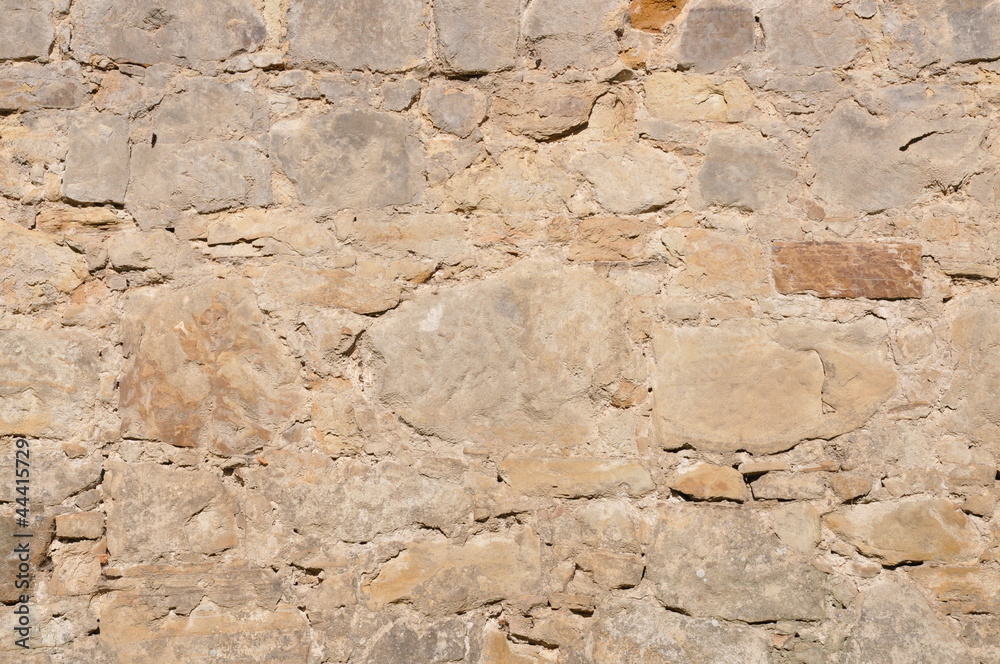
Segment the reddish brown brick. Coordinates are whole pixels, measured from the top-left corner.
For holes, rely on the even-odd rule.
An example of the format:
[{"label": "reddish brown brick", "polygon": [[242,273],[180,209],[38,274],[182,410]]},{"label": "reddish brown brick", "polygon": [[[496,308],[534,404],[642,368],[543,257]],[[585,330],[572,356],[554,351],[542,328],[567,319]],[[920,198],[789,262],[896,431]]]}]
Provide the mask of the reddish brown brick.
[{"label": "reddish brown brick", "polygon": [[772,246],[773,272],[776,289],[782,293],[810,293],[820,297],[889,299],[920,298],[922,293],[921,246],[916,244],[901,243],[847,242],[777,242]]}]

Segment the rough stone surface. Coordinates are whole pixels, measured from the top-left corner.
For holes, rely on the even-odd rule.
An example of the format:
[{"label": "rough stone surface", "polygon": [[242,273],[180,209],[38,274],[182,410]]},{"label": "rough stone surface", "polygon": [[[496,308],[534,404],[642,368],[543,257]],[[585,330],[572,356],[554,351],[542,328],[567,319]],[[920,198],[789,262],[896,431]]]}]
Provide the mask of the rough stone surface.
[{"label": "rough stone surface", "polygon": [[1000,614],[1000,573],[996,569],[958,566],[928,567],[921,566],[914,569],[909,573],[917,584],[929,590],[949,614]]},{"label": "rough stone surface", "polygon": [[[545,443],[554,450],[588,438],[594,432],[595,416],[591,392],[604,385],[625,361],[625,346],[620,329],[610,323],[621,304],[621,294],[614,286],[582,269],[553,269],[550,263],[530,263],[483,282],[411,302],[373,326],[370,332],[375,348],[390,369],[381,372],[380,397],[399,416],[418,429],[456,442],[466,440],[491,444]],[[585,345],[567,343],[572,338],[589,340]]]},{"label": "rough stone surface", "polygon": [[432,122],[437,128],[465,138],[474,130],[483,119],[486,113],[486,102],[484,98],[473,90],[466,90],[456,87],[442,85],[431,88],[425,95],[424,99]]},{"label": "rough stone surface", "polygon": [[622,22],[619,4],[616,0],[583,0],[570,5],[556,0],[537,0],[530,4],[524,14],[522,34],[527,40],[532,53],[540,60],[543,67],[555,70],[563,70],[567,68],[590,69],[610,65],[617,54],[617,40],[613,31]]},{"label": "rough stone surface", "polygon": [[300,198],[305,204],[338,207],[375,207],[409,203],[418,195],[422,181],[420,174],[422,158],[418,144],[410,135],[410,122],[393,115],[368,111],[350,111],[276,123],[272,130],[272,147],[281,166],[295,184]]},{"label": "rough stone surface", "polygon": [[733,123],[746,119],[752,108],[752,99],[749,88],[743,80],[737,78],[729,79],[720,77],[687,75],[671,72],[658,72],[647,77],[644,88],[646,107],[653,118],[672,121],[708,121]]},{"label": "rough stone surface", "polygon": [[254,51],[263,43],[267,33],[263,19],[248,0],[202,0],[176,5],[155,0],[84,0],[72,4],[71,17],[75,27],[71,46],[74,53],[85,60],[102,56],[118,62],[152,65],[159,63],[170,63],[198,68],[208,63],[221,61],[240,51]]},{"label": "rough stone surface", "polygon": [[0,304],[5,310],[18,313],[34,311],[54,304],[80,285],[87,275],[86,262],[70,249],[55,242],[52,237],[42,233],[28,230],[16,225],[0,221]]},{"label": "rough stone surface", "polygon": [[231,279],[208,281],[174,292],[154,291],[132,300],[127,307],[126,318],[133,333],[127,350],[129,358],[120,380],[120,406],[123,436],[161,440],[180,447],[204,446],[220,454],[244,453],[262,445],[291,422],[303,400],[296,364],[274,335],[260,326],[263,318],[246,280]]},{"label": "rough stone surface", "polygon": [[[896,377],[884,354],[883,327],[871,319],[859,324],[782,325],[771,331],[764,328],[740,323],[711,328],[667,328],[654,332],[656,371],[653,378],[654,410],[661,443],[672,448],[688,443],[709,450],[732,451],[743,449],[755,453],[771,453],[789,448],[805,438],[832,437],[862,426],[895,388]],[[717,409],[719,402],[728,404],[726,409]]]},{"label": "rough stone surface", "polygon": [[640,496],[651,492],[655,487],[648,472],[639,463],[628,461],[581,459],[543,459],[510,457],[500,464],[499,469],[516,491],[529,495],[548,495],[567,498],[592,497],[618,493],[622,491],[632,496]]},{"label": "rough stone surface", "polygon": [[723,68],[734,59],[750,53],[754,46],[755,21],[753,11],[747,4],[724,4],[718,5],[706,4],[693,7],[689,11],[683,25],[679,50],[680,57],[685,63],[697,69],[710,72]]},{"label": "rough stone surface", "polygon": [[864,554],[875,558],[887,565],[896,565],[903,562],[953,562],[974,560],[982,548],[976,529],[966,516],[951,502],[945,499],[912,497],[894,503],[886,502],[845,507],[826,516],[823,522],[832,530],[856,547]]},{"label": "rough stone surface", "polygon": [[712,616],[748,622],[821,619],[824,614],[824,575],[810,565],[808,558],[787,548],[768,525],[762,513],[725,507],[677,505],[661,507],[652,545],[647,557],[647,576],[656,588],[656,596],[664,605],[697,616]]},{"label": "rough stone surface", "polygon": [[426,57],[429,32],[423,3],[416,0],[295,0],[290,3],[289,20],[290,54],[296,62],[334,65],[345,70],[367,69],[387,72],[404,71],[422,63]]},{"label": "rough stone surface", "polygon": [[3,0],[0,4],[0,14],[5,18],[0,28],[0,60],[45,58],[49,53],[55,34],[50,18],[52,4],[45,0]]},{"label": "rough stone surface", "polygon": [[23,111],[42,109],[71,109],[79,106],[87,99],[87,93],[80,75],[80,67],[71,61],[45,66],[35,63],[0,64],[0,112]]},{"label": "rough stone surface", "polygon": [[64,179],[63,194],[69,199],[84,203],[124,203],[128,174],[129,147],[128,142],[128,123],[122,118],[107,114],[84,117],[71,129]]},{"label": "rough stone surface", "polygon": [[594,187],[596,200],[609,212],[620,214],[636,214],[655,210],[677,199],[679,190],[687,180],[687,171],[682,161],[677,157],[647,146],[639,146],[628,151],[613,148],[590,154],[581,155],[574,164]]},{"label": "rough stone surface", "polygon": [[588,122],[595,102],[604,88],[594,84],[567,84],[543,80],[518,81],[500,89],[490,111],[504,118],[506,128],[514,133],[541,140],[555,138],[581,127]]},{"label": "rough stone surface", "polygon": [[914,244],[827,242],[781,242],[772,245],[773,271],[776,289],[782,293],[811,293],[819,297],[865,297],[873,299],[896,299],[920,297],[923,291],[921,256],[921,246]]},{"label": "rough stone surface", "polygon": [[794,171],[783,164],[779,156],[765,144],[744,138],[713,138],[706,149],[705,162],[698,175],[701,195],[708,204],[739,208],[752,211],[773,206],[795,175]]},{"label": "rough stone surface", "polygon": [[673,20],[677,18],[687,3],[686,0],[631,0],[629,11],[630,24],[636,29],[654,32],[662,32]]},{"label": "rough stone surface", "polygon": [[515,64],[519,32],[519,0],[442,0],[434,4],[435,18],[440,49],[447,66],[452,72],[464,74],[492,72],[512,68]]},{"label": "rough stone surface", "polygon": [[733,468],[699,462],[690,466],[680,468],[668,483],[671,489],[697,500],[716,500],[723,499],[744,502],[750,499],[750,491],[743,479],[743,474]]},{"label": "rough stone surface", "polygon": [[945,398],[945,403],[955,409],[950,428],[969,437],[988,448],[995,454],[1000,450],[1000,410],[993,395],[1000,386],[1000,374],[997,370],[996,357],[1000,348],[1000,319],[996,312],[997,299],[995,293],[974,293],[963,298],[958,304],[951,327],[952,336],[958,356],[958,363],[951,387]]},{"label": "rough stone surface", "polygon": [[862,51],[863,45],[861,29],[843,10],[824,0],[809,0],[794,2],[785,0],[761,11],[760,17],[761,25],[767,37],[770,58],[776,66],[790,70],[798,68],[843,67],[850,64]]}]

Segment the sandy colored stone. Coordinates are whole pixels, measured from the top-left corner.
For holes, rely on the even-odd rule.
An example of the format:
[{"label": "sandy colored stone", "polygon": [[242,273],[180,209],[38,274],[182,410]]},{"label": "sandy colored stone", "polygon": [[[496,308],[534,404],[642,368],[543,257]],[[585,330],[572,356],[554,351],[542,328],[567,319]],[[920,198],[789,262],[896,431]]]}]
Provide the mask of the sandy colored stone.
[{"label": "sandy colored stone", "polygon": [[687,181],[688,172],[682,161],[676,156],[648,146],[636,145],[626,149],[612,147],[584,152],[574,157],[573,164],[593,186],[597,200],[607,211],[618,214],[637,214],[656,210],[680,198],[679,191]]},{"label": "sandy colored stone", "polygon": [[910,577],[919,585],[931,591],[932,595],[941,603],[945,611],[950,614],[1000,614],[1000,572],[992,568],[949,566],[935,567],[919,566],[909,570]]},{"label": "sandy colored stone", "polygon": [[750,499],[750,491],[743,479],[742,473],[734,468],[701,462],[678,469],[668,481],[668,485],[671,489],[697,500],[714,500],[723,499],[744,502]]},{"label": "sandy colored stone", "polygon": [[641,30],[656,32],[662,32],[681,13],[688,0],[631,0],[629,11],[629,16],[632,27]]},{"label": "sandy colored stone", "polygon": [[288,14],[290,55],[297,64],[331,64],[345,70],[369,69],[386,72],[403,71],[422,64],[427,54],[429,20],[425,17],[423,3],[416,0],[293,0]]},{"label": "sandy colored stone", "polygon": [[767,53],[774,66],[786,71],[798,68],[809,69],[823,67],[842,67],[849,64],[862,53],[864,43],[861,29],[846,12],[824,0],[808,0],[792,2],[786,0],[760,10],[761,25],[767,37]]},{"label": "sandy colored stone", "polygon": [[786,189],[795,176],[795,171],[782,163],[778,153],[766,142],[744,135],[723,135],[711,137],[706,149],[705,161],[697,177],[700,195],[707,204],[731,207],[751,211],[770,207],[786,198]]},{"label": "sandy colored stone", "polygon": [[739,297],[763,295],[768,292],[766,259],[760,246],[747,236],[704,229],[693,229],[685,234],[683,241],[673,245],[673,236],[661,235],[660,243],[668,255],[675,252],[683,256],[682,271],[677,280],[676,284],[700,294]]},{"label": "sandy colored stone", "polygon": [[518,529],[501,533],[488,533],[472,537],[466,544],[458,545],[439,540],[414,543],[393,559],[383,564],[367,591],[373,606],[379,607],[406,599],[424,613],[437,615],[469,610],[504,599],[537,592],[541,574],[539,540],[527,530]]},{"label": "sandy colored stone", "polygon": [[696,616],[712,616],[750,622],[791,619],[820,620],[824,614],[824,575],[813,567],[804,555],[787,548],[770,527],[760,512],[708,505],[672,504],[660,509],[653,542],[647,556],[646,576],[655,585],[657,598],[667,606],[675,607]]},{"label": "sandy colored stone", "polygon": [[949,500],[938,498],[910,497],[895,501],[848,506],[839,509],[824,517],[825,525],[856,547],[864,554],[875,558],[887,565],[896,565],[903,562],[958,562],[976,559],[983,546],[975,527],[961,510]]},{"label": "sandy colored stone", "polygon": [[23,111],[42,109],[73,109],[83,104],[87,97],[87,92],[82,79],[80,66],[74,62],[63,62],[47,65],[26,62],[13,64],[0,64],[0,112]]},{"label": "sandy colored stone", "polygon": [[873,299],[895,299],[921,297],[923,288],[920,245],[903,243],[845,242],[779,242],[772,245],[773,271],[776,289],[782,293],[811,293],[821,297],[865,297]]},{"label": "sandy colored stone", "polygon": [[539,660],[532,654],[522,652],[524,646],[519,647],[511,643],[503,632],[493,628],[485,634],[483,640],[483,649],[478,664],[534,664]]},{"label": "sandy colored stone", "polygon": [[117,270],[153,270],[162,276],[171,276],[177,264],[181,247],[174,234],[161,228],[148,231],[132,232],[123,232],[112,237],[107,246],[110,264]]},{"label": "sandy colored stone", "polygon": [[494,162],[486,162],[463,171],[446,182],[442,192],[444,198],[441,212],[449,212],[479,209],[498,213],[525,212],[544,210],[561,210],[577,188],[577,184],[567,172],[564,163],[555,161],[544,154],[523,150],[507,150],[500,154]]},{"label": "sandy colored stone", "polygon": [[369,332],[372,345],[386,363],[380,374],[378,391],[381,401],[412,426],[454,442],[469,441],[507,449],[521,444],[544,443],[553,450],[574,445],[592,435],[596,422],[591,392],[614,379],[626,358],[625,342],[620,325],[623,294],[585,268],[565,268],[548,261],[526,261],[492,278],[415,298],[379,320]]},{"label": "sandy colored stone", "polygon": [[890,54],[890,62],[897,67],[909,65],[920,67],[936,62],[948,65],[959,62],[970,62],[996,60],[1000,55],[998,44],[998,8],[987,0],[969,0],[958,3],[936,0],[913,6],[900,0],[893,0],[881,8],[886,20],[886,36],[893,40],[894,47]]},{"label": "sandy colored stone", "polygon": [[500,117],[504,125],[509,131],[539,140],[547,140],[559,137],[581,127],[587,123],[596,100],[605,90],[605,86],[593,83],[559,83],[546,78],[504,82],[497,92],[491,107],[491,113]]},{"label": "sandy colored stone", "polygon": [[450,263],[456,263],[471,256],[475,250],[466,236],[467,226],[465,219],[459,214],[444,214],[422,213],[407,215],[376,212],[347,212],[337,217],[334,225],[337,238],[361,249],[398,256],[414,253]]},{"label": "sandy colored stone", "polygon": [[69,248],[56,242],[52,236],[0,220],[0,305],[9,312],[28,313],[56,304],[82,283],[88,274],[84,258]]},{"label": "sandy colored stone", "polygon": [[3,0],[0,4],[0,14],[5,18],[0,27],[0,60],[35,58],[47,58],[54,38],[54,30],[50,18],[52,4],[47,0]]},{"label": "sandy colored stone", "polygon": [[[16,587],[19,572],[20,554],[15,552],[16,547],[28,544],[30,569],[37,571],[45,560],[52,537],[50,529],[51,521],[39,520],[33,522],[30,529],[19,527],[14,516],[0,516],[0,544],[3,548],[0,554],[0,601],[8,604],[16,602],[25,589]],[[18,533],[22,535],[30,531],[31,537],[16,536]],[[8,476],[13,476],[13,469]]]},{"label": "sandy colored stone", "polygon": [[948,425],[950,430],[968,436],[996,454],[1000,449],[1000,405],[995,397],[1000,389],[1000,373],[997,362],[1000,357],[1000,317],[997,313],[998,296],[989,291],[981,291],[956,298],[956,307],[952,315],[951,334],[958,361],[954,376],[943,404],[953,409]]},{"label": "sandy colored stone", "polygon": [[115,61],[145,65],[168,63],[199,68],[224,59],[240,51],[254,51],[263,43],[267,34],[264,22],[249,0],[197,0],[178,5],[152,0],[83,0],[72,4],[70,17],[74,27],[71,48],[75,55],[86,61],[95,56],[103,56]]},{"label": "sandy colored stone", "polygon": [[185,558],[191,554],[211,555],[237,546],[236,502],[219,478],[207,471],[185,469],[149,463],[134,464],[112,461],[107,463],[104,484],[109,501],[107,535],[108,552],[116,562],[151,562],[161,558],[171,560],[183,553]]},{"label": "sandy colored stone", "polygon": [[467,138],[483,120],[486,114],[487,104],[485,96],[475,88],[444,84],[437,84],[424,91],[422,98],[432,123],[439,129],[456,135],[462,138]]},{"label": "sandy colored stone", "polygon": [[280,261],[271,264],[256,273],[254,280],[261,292],[260,305],[270,310],[291,305],[302,305],[318,307],[339,307],[361,314],[379,313],[393,308],[399,303],[401,290],[386,273],[362,273],[356,269],[315,267]]},{"label": "sandy colored stone", "polygon": [[37,330],[31,331],[1,330],[0,335],[0,435],[16,435],[57,437],[72,436],[90,420],[98,388],[101,346],[95,337],[80,331]]},{"label": "sandy colored stone", "polygon": [[[863,425],[896,386],[896,372],[885,360],[885,325],[871,319],[851,325],[820,323],[784,323],[771,330],[753,323],[735,322],[714,327],[658,329],[653,334],[656,370],[653,376],[654,414],[661,444],[673,448],[683,444],[719,451],[746,450],[756,454],[782,451],[807,438],[835,436]],[[728,404],[726,409],[717,408],[719,403]]]},{"label": "sandy colored stone", "polygon": [[622,25],[621,6],[617,0],[581,0],[571,4],[556,0],[538,0],[529,4],[523,15],[522,35],[527,40],[533,54],[544,68],[560,71],[570,67],[582,70],[592,69],[609,65],[615,61],[618,49],[614,29]]},{"label": "sandy colored stone", "polygon": [[499,470],[514,490],[531,495],[549,495],[562,498],[596,497],[616,494],[622,492],[634,497],[639,497],[655,489],[651,476],[638,462],[612,459],[556,458],[541,459],[534,457],[508,457],[499,466]]},{"label": "sandy colored stone", "polygon": [[120,378],[120,411],[122,415],[122,435],[159,440],[181,447],[202,446],[224,455],[244,453],[266,444],[274,435],[288,426],[302,403],[304,394],[298,384],[298,366],[273,332],[262,325],[263,318],[246,279],[209,280],[185,288],[151,290],[130,299],[126,307],[128,360]]},{"label": "sandy colored stone", "polygon": [[644,219],[613,217],[590,217],[579,222],[576,227],[576,235],[570,245],[568,255],[571,260],[582,261],[633,261],[648,258],[646,246],[650,236],[657,227],[654,223]]},{"label": "sandy colored stone", "polygon": [[575,560],[578,567],[591,573],[595,582],[606,589],[630,588],[639,584],[643,577],[645,566],[642,558],[636,554],[620,553],[596,550],[582,552]]},{"label": "sandy colored stone", "polygon": [[519,34],[520,4],[518,0],[440,0],[434,4],[434,11],[438,40],[447,68],[452,72],[466,74],[492,72],[514,67]]},{"label": "sandy colored stone", "polygon": [[680,59],[687,64],[699,70],[711,72],[724,67],[734,59],[752,52],[754,47],[755,20],[751,7],[741,2],[730,4],[714,4],[704,3],[690,9],[681,29],[681,40],[679,46]]},{"label": "sandy colored stone", "polygon": [[129,152],[128,137],[128,123],[122,118],[108,114],[94,114],[87,116],[78,116],[70,132],[69,145],[63,183],[63,193],[68,199],[80,202],[100,203],[109,202],[123,204],[127,185]]},{"label": "sandy colored stone", "polygon": [[101,512],[93,511],[89,512],[73,513],[56,516],[56,537],[71,539],[99,539],[104,531],[104,516]]},{"label": "sandy colored stone", "polygon": [[886,579],[878,582],[863,594],[854,611],[842,654],[844,664],[867,664],[873,662],[905,662],[917,664],[973,664],[974,660],[957,636],[934,612],[916,589],[899,581]]},{"label": "sandy colored stone", "polygon": [[422,153],[410,122],[402,117],[387,113],[364,110],[356,110],[282,120],[274,124],[271,131],[272,152],[289,178],[294,182],[300,198],[306,205],[324,205],[340,209],[352,207],[364,208],[410,203],[416,198],[422,186]]},{"label": "sandy colored stone", "polygon": [[388,534],[417,524],[451,533],[454,525],[464,521],[472,511],[472,500],[462,487],[450,482],[432,480],[410,468],[391,461],[370,465],[358,460],[344,458],[333,461],[324,455],[274,452],[269,455],[267,468],[241,471],[247,480],[274,504],[279,518],[303,535],[329,541],[368,542],[380,534]]},{"label": "sandy colored stone", "polygon": [[709,619],[691,617],[667,610],[653,602],[622,598],[600,608],[594,634],[594,664],[618,664],[624,662],[641,662],[645,664],[668,664],[674,662],[683,662],[693,664],[719,664],[723,662],[739,662],[743,664],[767,664],[769,648],[766,639],[746,626],[740,626]]},{"label": "sandy colored stone", "polygon": [[657,72],[646,77],[644,84],[646,108],[654,119],[672,121],[689,121],[738,122],[746,119],[753,107],[753,99],[750,89],[742,79],[695,75],[673,72]]},{"label": "sandy colored stone", "polygon": [[769,472],[750,484],[755,500],[805,500],[820,499],[826,495],[826,481],[822,473],[803,473],[787,471]]}]

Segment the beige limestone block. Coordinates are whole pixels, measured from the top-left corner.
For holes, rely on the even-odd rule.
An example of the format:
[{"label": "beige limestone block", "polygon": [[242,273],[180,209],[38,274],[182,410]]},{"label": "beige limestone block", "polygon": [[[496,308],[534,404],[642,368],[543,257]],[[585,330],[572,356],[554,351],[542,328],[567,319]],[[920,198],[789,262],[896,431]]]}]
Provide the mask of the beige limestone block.
[{"label": "beige limestone block", "polygon": [[599,585],[607,589],[628,588],[634,587],[641,582],[645,567],[642,557],[636,554],[621,553],[599,550],[583,551],[575,559],[578,567],[592,574],[594,581]]},{"label": "beige limestone block", "polygon": [[611,459],[508,457],[499,467],[501,473],[515,491],[531,495],[549,495],[562,498],[594,497],[612,495],[623,492],[633,497],[639,497],[655,489],[650,473],[636,461]]},{"label": "beige limestone block", "polygon": [[824,617],[825,576],[812,566],[808,557],[787,545],[775,534],[762,512],[710,505],[688,504],[667,504],[661,508],[652,546],[647,554],[646,577],[653,583],[660,602],[695,616],[709,616],[751,622],[778,620],[816,620]]},{"label": "beige limestone block", "polygon": [[687,169],[679,157],[645,145],[633,145],[626,149],[618,146],[604,146],[579,153],[572,161],[573,166],[593,185],[596,199],[605,209],[614,214],[638,214],[656,210],[680,198],[679,190],[685,185],[688,178]]},{"label": "beige limestone block", "polygon": [[654,414],[661,444],[672,449],[687,443],[699,448],[717,451],[746,450],[756,454],[777,452],[790,448],[803,439],[835,436],[862,426],[895,388],[896,372],[885,358],[885,324],[870,319],[854,324],[784,322],[773,329],[747,322],[734,322],[710,328],[665,328],[654,331],[655,371],[653,375]]},{"label": "beige limestone block", "polygon": [[743,479],[742,473],[734,468],[698,462],[692,465],[679,468],[668,481],[668,486],[674,490],[698,500],[713,500],[724,499],[744,502],[750,499],[750,491]]},{"label": "beige limestone block", "polygon": [[502,83],[491,106],[491,113],[499,117],[509,131],[539,140],[546,140],[558,137],[581,127],[587,123],[596,100],[606,90],[605,86],[593,83],[562,83],[542,78],[537,80],[513,81]]},{"label": "beige limestone block", "polygon": [[967,436],[996,454],[1000,451],[1000,401],[995,397],[1000,391],[1000,314],[997,307],[1000,303],[1000,296],[990,291],[981,291],[956,298],[957,304],[953,314],[951,327],[952,341],[958,360],[955,374],[943,404],[950,408],[949,429]]},{"label": "beige limestone block", "polygon": [[541,576],[540,542],[530,531],[521,529],[502,533],[487,533],[471,538],[466,544],[456,545],[443,540],[414,543],[393,559],[384,564],[367,589],[372,605],[377,608],[396,602],[407,600],[424,613],[437,615],[469,610],[504,599],[537,592]]},{"label": "beige limestone block", "polygon": [[400,302],[401,290],[384,267],[378,264],[369,265],[371,274],[366,274],[363,267],[343,268],[307,265],[279,259],[265,267],[248,271],[260,293],[260,305],[269,311],[290,306],[335,307],[349,310],[359,314],[379,313],[393,308]]},{"label": "beige limestone block", "polygon": [[614,380],[623,367],[629,352],[621,323],[625,318],[621,291],[586,268],[564,267],[550,261],[528,260],[490,278],[415,298],[377,321],[368,331],[373,347],[386,363],[379,371],[378,393],[382,401],[414,428],[455,442],[468,441],[502,450],[542,443],[554,450],[573,446],[593,435],[597,423],[593,393]]},{"label": "beige limestone block", "polygon": [[[767,281],[767,266],[761,249],[750,237],[712,230],[694,229],[687,233],[683,243],[675,248],[684,252],[682,271],[677,280],[677,285],[705,295],[719,295],[733,297],[743,297],[767,294],[770,290]],[[666,236],[661,236],[661,244],[667,245]]]},{"label": "beige limestone block", "polygon": [[949,614],[1000,614],[1000,571],[994,568],[980,567],[947,566],[935,567],[919,566],[908,570],[911,577],[919,585],[930,590],[933,596],[942,604],[942,608]]},{"label": "beige limestone block", "polygon": [[659,72],[648,75],[644,84],[646,107],[652,117],[659,120],[684,121],[739,122],[747,118],[753,107],[753,98],[750,89],[742,79],[689,74],[677,72]]},{"label": "beige limestone block", "polygon": [[181,447],[203,446],[225,455],[244,453],[262,445],[288,426],[304,400],[304,390],[299,386],[298,365],[274,333],[267,329],[247,280],[231,279],[205,280],[191,286],[170,289],[160,288],[136,295],[126,303],[126,351],[129,356],[120,379],[120,407],[123,435],[160,440]]},{"label": "beige limestone block", "polygon": [[856,547],[864,554],[878,559],[887,565],[896,565],[903,562],[957,562],[974,560],[984,546],[974,525],[952,502],[941,498],[912,497],[890,502],[874,503],[844,507],[824,517],[825,525]]},{"label": "beige limestone block", "polygon": [[449,212],[479,209],[494,212],[510,213],[544,210],[563,210],[567,202],[576,190],[577,184],[568,173],[562,160],[528,150],[507,150],[496,157],[495,162],[481,164],[460,172],[441,187],[442,211]]},{"label": "beige limestone block", "polygon": [[93,511],[89,512],[73,513],[56,516],[56,537],[70,539],[99,539],[104,531],[104,516],[101,512]]},{"label": "beige limestone block", "polygon": [[57,243],[53,237],[41,232],[28,230],[15,224],[0,220],[0,306],[13,313],[29,313],[54,304],[81,284],[88,275],[85,259],[67,247]]}]

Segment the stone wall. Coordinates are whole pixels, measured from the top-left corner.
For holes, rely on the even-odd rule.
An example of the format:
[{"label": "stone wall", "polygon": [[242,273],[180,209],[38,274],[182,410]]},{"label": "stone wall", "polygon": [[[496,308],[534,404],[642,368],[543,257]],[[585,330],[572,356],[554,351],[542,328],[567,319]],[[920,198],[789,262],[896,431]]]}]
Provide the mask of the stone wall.
[{"label": "stone wall", "polygon": [[[981,0],[0,0],[0,636],[0,661],[35,664],[327,663],[614,664],[1000,664],[1000,516],[996,506],[1000,449],[1000,324],[997,109],[1000,105],[1000,4]],[[16,454],[19,438],[31,448],[30,527],[17,524]],[[31,597],[20,603],[14,547],[30,541]],[[19,606],[30,607],[30,650],[15,644]]]}]

